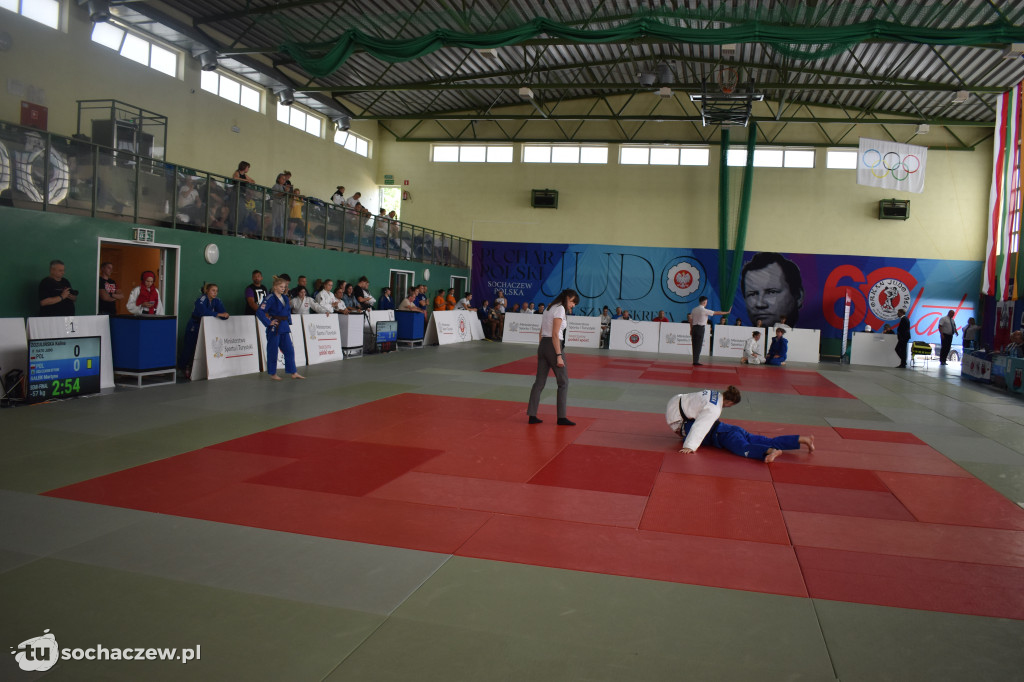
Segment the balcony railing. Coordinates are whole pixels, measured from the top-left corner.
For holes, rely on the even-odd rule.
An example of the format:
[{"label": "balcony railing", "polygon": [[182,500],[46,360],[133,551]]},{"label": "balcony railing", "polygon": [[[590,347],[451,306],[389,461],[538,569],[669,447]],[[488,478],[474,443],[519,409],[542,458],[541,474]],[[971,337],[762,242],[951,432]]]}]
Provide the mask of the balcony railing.
[{"label": "balcony railing", "polygon": [[346,207],[338,207],[327,201],[279,192],[269,188],[139,155],[128,149],[112,149],[81,139],[69,138],[0,121],[0,203],[11,206],[84,215],[250,239],[256,239],[455,267],[468,267],[472,242],[463,238]]}]

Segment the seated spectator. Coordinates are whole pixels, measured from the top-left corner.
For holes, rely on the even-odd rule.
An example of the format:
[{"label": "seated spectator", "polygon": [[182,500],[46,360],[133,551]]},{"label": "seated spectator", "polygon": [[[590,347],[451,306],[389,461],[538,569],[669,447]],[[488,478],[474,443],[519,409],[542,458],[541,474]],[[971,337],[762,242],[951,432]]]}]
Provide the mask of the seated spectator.
[{"label": "seated spectator", "polygon": [[493,324],[491,318],[491,314],[493,310],[489,299],[485,299],[477,312],[478,317],[484,330],[485,338],[491,339],[493,334],[492,332]]},{"label": "seated spectator", "polygon": [[617,307],[614,314],[612,318],[614,320],[622,319],[622,312],[623,312],[621,307]]},{"label": "seated spectator", "polygon": [[457,310],[476,311],[477,309],[471,306],[472,293],[467,291],[464,297],[457,302],[454,309]]},{"label": "seated spectator", "polygon": [[392,291],[390,287],[384,287],[382,290],[382,295],[379,300],[378,307],[379,310],[395,310],[395,304],[392,295]]},{"label": "seated spectator", "polygon": [[135,315],[164,315],[164,306],[158,290],[154,285],[156,275],[151,271],[145,271],[141,275],[142,284],[134,288],[131,292],[126,306],[129,313]]},{"label": "seated spectator", "polygon": [[1010,342],[1001,350],[1002,354],[1009,357],[1018,358],[1024,357],[1024,331],[1018,330],[1011,333],[1010,338]]},{"label": "seated spectator", "polygon": [[322,313],[329,316],[335,313],[331,306],[324,306],[312,297],[307,295],[307,291],[305,286],[301,285],[292,290],[296,293],[291,294],[290,307],[293,314],[301,314]]},{"label": "seated spectator", "polygon": [[361,276],[357,281],[354,291],[356,300],[363,310],[367,310],[372,309],[373,305],[376,301],[369,292],[370,285],[366,276]]},{"label": "seated spectator", "polygon": [[420,292],[418,287],[410,287],[408,294],[405,298],[403,298],[398,307],[399,312],[400,311],[420,312],[425,314],[423,310],[418,306],[416,300]]},{"label": "seated spectator", "polygon": [[885,324],[882,329],[882,334],[895,334],[895,332],[891,324]]},{"label": "seated spectator", "polygon": [[351,283],[346,283],[342,299],[346,307],[351,309],[351,312],[361,312],[362,307],[356,297],[355,289],[355,285]]},{"label": "seated spectator", "polygon": [[754,326],[758,328],[762,328],[764,327],[763,322],[761,319],[757,319],[754,325]]},{"label": "seated spectator", "polygon": [[536,310],[535,306],[533,302],[525,303],[525,308],[524,312],[531,314],[535,314]]},{"label": "seated spectator", "polygon": [[734,323],[734,326],[742,326],[742,320],[737,317]]},{"label": "seated spectator", "polygon": [[304,275],[300,275],[298,278],[296,287],[292,288],[288,293],[289,296],[293,298],[298,295],[299,288],[304,288],[307,290],[307,294],[309,294],[309,288],[307,282],[307,277]]},{"label": "seated spectator", "polygon": [[630,313],[628,309],[624,309],[622,310],[621,319],[624,320],[631,320],[632,318]]},{"label": "seated spectator", "polygon": [[246,308],[245,313],[254,316],[259,305],[267,297],[267,291],[266,287],[262,285],[262,273],[258,270],[252,271],[252,283],[246,288],[245,293]]},{"label": "seated spectator", "polygon": [[741,363],[756,365],[763,364],[765,360],[760,350],[762,348],[761,343],[761,332],[755,330],[752,333],[752,337],[745,342]]},{"label": "seated spectator", "polygon": [[667,318],[665,311],[660,310],[657,317],[653,318],[653,322],[667,322],[671,321]]},{"label": "seated spectator", "polygon": [[601,333],[599,347],[607,347],[610,334],[610,325],[612,320],[612,316],[608,306],[604,306],[600,317]]},{"label": "seated spectator", "polygon": [[49,270],[49,275],[40,282],[38,289],[39,315],[46,317],[66,317],[75,315],[75,301],[79,292],[74,290],[68,280],[64,278],[65,266],[61,260],[51,260]]},{"label": "seated spectator", "polygon": [[334,288],[334,281],[329,279],[323,282],[322,287],[316,294],[316,301],[323,307],[328,308],[334,312],[338,311],[338,301],[333,292]]},{"label": "seated spectator", "polygon": [[788,351],[788,340],[784,339],[785,330],[780,326],[776,326],[776,336],[772,341],[766,357],[766,364],[776,366],[785,365]]},{"label": "seated spectator", "polygon": [[179,191],[177,205],[178,212],[176,216],[178,222],[186,223],[192,225],[202,225],[203,219],[203,204],[198,191],[195,186],[194,178],[190,175],[184,175]]},{"label": "seated spectator", "polygon": [[544,313],[546,309],[546,304],[542,303],[537,306],[536,313],[538,314],[542,314]]},{"label": "seated spectator", "polygon": [[344,194],[345,190],[345,186],[337,186],[336,191],[332,194],[331,199],[332,204],[336,206],[342,206],[345,202]]},{"label": "seated spectator", "polygon": [[787,317],[783,315],[784,316],[780,316],[779,321],[776,325],[777,328],[781,327],[787,333],[793,330],[787,323]]},{"label": "seated spectator", "polygon": [[444,288],[438,289],[433,302],[433,308],[435,312],[440,311],[447,311],[447,302]]},{"label": "seated spectator", "polygon": [[345,200],[345,205],[351,209],[355,209],[361,205],[358,200],[362,197],[360,192],[355,192],[352,196]]},{"label": "seated spectator", "polygon": [[349,306],[346,297],[345,290],[353,285],[343,283],[338,286],[334,293],[335,299],[335,309],[338,314],[361,314],[361,309],[355,306]]},{"label": "seated spectator", "polygon": [[510,311],[512,313],[519,313],[521,312],[519,303],[514,303],[511,308]]},{"label": "seated spectator", "polygon": [[454,288],[449,288],[445,299],[447,310],[454,310],[456,306],[457,302],[454,291],[455,292]]},{"label": "seated spectator", "polygon": [[221,203],[211,210],[209,227],[211,231],[216,231],[225,234],[229,231],[231,213],[230,208],[227,204]]}]

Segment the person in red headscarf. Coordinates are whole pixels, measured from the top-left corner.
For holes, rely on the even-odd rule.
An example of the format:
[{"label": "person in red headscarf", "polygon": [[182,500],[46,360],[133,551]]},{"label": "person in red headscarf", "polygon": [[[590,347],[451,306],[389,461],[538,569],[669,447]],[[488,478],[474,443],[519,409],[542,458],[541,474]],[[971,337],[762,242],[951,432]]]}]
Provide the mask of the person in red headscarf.
[{"label": "person in red headscarf", "polygon": [[127,305],[128,312],[134,315],[164,315],[164,306],[158,290],[154,285],[155,279],[155,273],[151,271],[146,271],[141,274],[142,284],[131,291]]}]

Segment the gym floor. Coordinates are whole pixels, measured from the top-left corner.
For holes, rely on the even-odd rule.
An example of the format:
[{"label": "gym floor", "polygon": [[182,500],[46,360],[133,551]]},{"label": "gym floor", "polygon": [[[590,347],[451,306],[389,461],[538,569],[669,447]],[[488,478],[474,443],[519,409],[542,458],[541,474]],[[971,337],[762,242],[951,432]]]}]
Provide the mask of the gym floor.
[{"label": "gym floor", "polygon": [[[784,368],[747,367],[717,359],[696,370],[681,357],[574,349],[569,356],[571,428],[554,425],[554,378],[545,391],[540,425],[526,425],[525,406],[535,367],[532,346],[479,342],[459,346],[431,347],[304,368],[307,381],[272,382],[260,375],[165,386],[0,411],[0,508],[0,599],[6,614],[0,629],[11,650],[49,629],[60,648],[201,648],[193,662],[61,660],[47,672],[22,672],[12,655],[0,669],[1,679],[208,680],[906,680],[1019,679],[1024,657],[1024,402],[1005,393],[960,379],[958,365],[901,370],[791,363]],[[769,465],[708,448],[683,456],[662,415],[672,394],[737,384],[744,399],[722,417],[757,433],[815,435],[816,452],[788,452]]]}]

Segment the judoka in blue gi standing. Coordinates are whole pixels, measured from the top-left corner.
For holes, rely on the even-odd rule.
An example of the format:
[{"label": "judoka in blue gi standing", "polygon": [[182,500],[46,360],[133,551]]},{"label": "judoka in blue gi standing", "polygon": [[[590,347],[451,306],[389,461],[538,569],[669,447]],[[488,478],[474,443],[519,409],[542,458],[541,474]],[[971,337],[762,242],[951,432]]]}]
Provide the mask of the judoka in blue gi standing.
[{"label": "judoka in blue gi standing", "polygon": [[285,360],[285,371],[295,379],[305,379],[297,372],[294,349],[290,332],[291,312],[287,289],[289,283],[287,279],[274,276],[272,291],[257,308],[256,315],[260,322],[266,326],[267,352],[267,373],[274,379],[280,381],[277,372],[278,350],[283,353]]},{"label": "judoka in blue gi standing", "polygon": [[785,435],[773,438],[752,434],[737,426],[724,423],[719,420],[723,408],[740,403],[741,395],[736,386],[730,386],[723,392],[708,389],[697,393],[675,395],[669,400],[666,410],[666,420],[670,428],[685,439],[680,453],[694,453],[703,444],[723,449],[742,457],[772,462],[785,450],[799,449],[804,444],[811,454],[814,450],[814,436]]},{"label": "judoka in blue gi standing", "polygon": [[179,355],[179,367],[187,379],[191,380],[191,371],[196,350],[201,323],[203,317],[217,317],[226,320],[229,316],[218,296],[218,285],[209,282],[203,286],[203,293],[195,302],[193,311],[185,332]]}]

